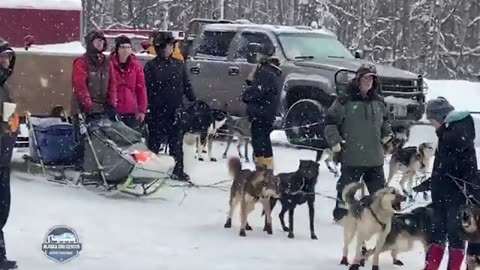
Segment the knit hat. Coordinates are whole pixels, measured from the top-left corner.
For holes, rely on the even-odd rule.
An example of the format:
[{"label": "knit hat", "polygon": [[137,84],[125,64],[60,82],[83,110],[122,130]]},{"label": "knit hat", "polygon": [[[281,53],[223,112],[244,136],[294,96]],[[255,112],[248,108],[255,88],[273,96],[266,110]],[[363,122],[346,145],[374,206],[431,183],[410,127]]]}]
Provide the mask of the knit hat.
[{"label": "knit hat", "polygon": [[105,51],[107,48],[107,41],[105,36],[103,32],[98,30],[92,30],[94,31],[90,31],[85,37],[85,42],[87,50],[87,52],[91,52],[96,53],[100,52],[93,46],[93,41],[98,38],[104,40],[104,47],[101,52]]},{"label": "knit hat", "polygon": [[360,80],[362,77],[367,76],[372,76],[376,77],[377,75],[377,71],[374,65],[366,64],[362,64],[358,69],[356,73],[357,74],[356,76],[357,80]]},{"label": "knit hat", "polygon": [[131,46],[131,42],[130,38],[124,35],[122,35],[115,38],[115,52],[117,52],[121,45],[126,44],[130,44]]},{"label": "knit hat", "polygon": [[429,100],[426,105],[426,116],[430,121],[430,119],[443,121],[449,113],[456,109],[443,97],[438,97],[435,99]]}]

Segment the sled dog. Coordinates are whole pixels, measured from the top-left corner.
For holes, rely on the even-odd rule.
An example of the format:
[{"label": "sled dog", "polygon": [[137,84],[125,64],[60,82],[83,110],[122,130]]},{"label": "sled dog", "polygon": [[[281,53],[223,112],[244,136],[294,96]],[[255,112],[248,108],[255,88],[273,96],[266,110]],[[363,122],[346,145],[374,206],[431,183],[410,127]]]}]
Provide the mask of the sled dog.
[{"label": "sled dog", "polygon": [[388,187],[395,174],[399,172],[403,174],[400,183],[403,193],[413,199],[412,190],[415,174],[418,172],[427,173],[432,158],[433,158],[435,150],[432,143],[425,143],[420,144],[418,147],[413,146],[400,149],[395,153],[392,156],[389,163],[389,174],[387,182]]},{"label": "sled dog", "polygon": [[[280,200],[282,207],[279,217],[283,230],[288,233],[288,238],[294,238],[293,228],[294,218],[294,211],[297,205],[301,205],[307,202],[309,211],[310,231],[311,239],[316,240],[317,238],[314,228],[314,219],[315,187],[317,183],[317,179],[319,174],[319,164],[316,162],[308,160],[301,160],[297,171],[290,173],[281,173],[277,175],[280,180]],[[285,226],[284,215],[288,210],[289,216],[289,226]],[[277,201],[276,198],[270,198],[272,211]]]},{"label": "sled dog", "polygon": [[401,204],[406,198],[396,189],[392,187],[386,187],[367,197],[365,197],[360,201],[355,199],[355,193],[363,187],[363,183],[353,183],[345,187],[342,196],[348,207],[348,214],[340,221],[343,226],[344,236],[343,256],[341,262],[344,265],[348,265],[348,248],[355,235],[357,236],[356,251],[354,262],[350,268],[352,270],[359,269],[363,258],[362,251],[362,246],[376,234],[379,234],[375,247],[375,251],[373,254],[373,269],[378,269],[380,251],[386,241],[387,237],[391,230],[393,217],[396,211],[400,210]]},{"label": "sled dog", "polygon": [[[223,158],[227,158],[227,154],[234,136],[238,138],[237,152],[240,158],[244,157],[246,162],[250,162],[248,151],[248,146],[250,142],[251,136],[251,123],[247,117],[235,117],[228,115],[226,125],[228,126],[227,133],[228,138],[227,139],[227,143],[226,148],[223,154]],[[242,144],[244,147],[244,155],[242,156],[241,150]]]},{"label": "sled dog", "polygon": [[230,208],[226,222],[224,226],[226,229],[231,227],[233,213],[238,204],[240,203],[241,212],[240,215],[241,224],[240,231],[240,236],[245,237],[246,235],[246,230],[252,230],[247,221],[248,216],[254,209],[257,202],[262,204],[265,215],[265,225],[264,229],[268,234],[272,234],[272,224],[270,204],[270,197],[278,197],[279,191],[279,179],[274,175],[272,170],[268,169],[262,165],[257,165],[255,171],[246,170],[242,169],[241,163],[239,158],[231,158],[228,163],[229,172],[233,177],[234,179],[231,187],[229,203]]},{"label": "sled dog", "polygon": [[333,152],[331,148],[324,148],[326,149],[316,151],[316,157],[315,161],[317,162],[324,161],[330,173],[334,174],[335,178],[339,176],[338,164],[339,166],[341,157],[341,153],[337,153]]},{"label": "sled dog", "polygon": [[212,122],[208,128],[207,132],[203,132],[199,134],[196,139],[196,151],[198,155],[198,160],[203,161],[205,160],[202,154],[207,153],[207,160],[216,162],[218,160],[212,156],[212,152],[214,137],[217,133],[220,128],[225,124],[227,120],[226,115],[223,111],[217,110],[212,110],[211,114],[212,118]]},{"label": "sled dog", "polygon": [[396,153],[401,149],[402,149],[408,140],[409,132],[408,128],[401,127],[396,130],[396,132],[394,132],[394,136],[392,137],[387,141],[383,142],[383,147],[385,156],[386,155],[392,155]]},{"label": "sled dog", "polygon": [[[431,204],[413,209],[412,211],[407,213],[395,214],[392,220],[392,226],[383,246],[380,251],[381,253],[390,251],[393,260],[393,264],[399,266],[404,266],[403,262],[397,258],[399,253],[411,251],[415,242],[421,242],[426,253],[428,250],[429,246],[432,242],[432,225],[434,213],[432,205]],[[367,258],[375,252],[375,249],[371,249],[366,252]]]},{"label": "sled dog", "polygon": [[[480,205],[470,205],[463,208],[461,212],[462,226],[461,228],[464,240],[467,240],[469,245],[473,244],[478,245],[480,244]],[[480,254],[478,254],[478,250],[474,250],[469,246],[467,249],[467,255],[466,259],[467,269],[468,270],[480,269]]]}]

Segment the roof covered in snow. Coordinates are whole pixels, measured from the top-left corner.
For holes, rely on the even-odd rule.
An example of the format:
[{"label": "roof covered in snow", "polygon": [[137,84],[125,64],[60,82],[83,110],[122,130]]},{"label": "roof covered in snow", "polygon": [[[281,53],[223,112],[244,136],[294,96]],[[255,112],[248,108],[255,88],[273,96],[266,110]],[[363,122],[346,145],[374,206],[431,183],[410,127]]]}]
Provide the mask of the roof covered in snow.
[{"label": "roof covered in snow", "polygon": [[24,9],[57,10],[82,10],[82,5],[81,0],[0,0],[0,8],[13,8]]},{"label": "roof covered in snow", "polygon": [[334,33],[328,30],[323,28],[319,29],[314,29],[310,27],[306,26],[291,26],[271,25],[265,24],[243,23],[235,23],[231,24],[225,23],[217,23],[213,24],[209,24],[203,26],[205,30],[214,31],[228,31],[251,30],[260,30],[274,32],[275,34],[292,33],[299,33],[297,34],[306,33],[314,33],[326,35],[330,36],[335,37]]}]

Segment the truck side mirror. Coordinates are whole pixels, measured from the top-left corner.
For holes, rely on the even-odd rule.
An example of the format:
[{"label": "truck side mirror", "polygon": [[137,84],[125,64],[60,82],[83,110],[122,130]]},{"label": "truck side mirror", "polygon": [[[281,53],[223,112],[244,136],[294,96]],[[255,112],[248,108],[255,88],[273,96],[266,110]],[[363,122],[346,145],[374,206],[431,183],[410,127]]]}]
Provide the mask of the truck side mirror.
[{"label": "truck side mirror", "polygon": [[247,45],[247,47],[246,58],[248,63],[255,64],[258,62],[257,59],[257,54],[261,49],[261,44],[257,43],[251,43]]},{"label": "truck side mirror", "polygon": [[354,55],[356,59],[363,59],[364,55],[364,54],[363,50],[361,50],[357,49],[356,51],[355,49]]}]

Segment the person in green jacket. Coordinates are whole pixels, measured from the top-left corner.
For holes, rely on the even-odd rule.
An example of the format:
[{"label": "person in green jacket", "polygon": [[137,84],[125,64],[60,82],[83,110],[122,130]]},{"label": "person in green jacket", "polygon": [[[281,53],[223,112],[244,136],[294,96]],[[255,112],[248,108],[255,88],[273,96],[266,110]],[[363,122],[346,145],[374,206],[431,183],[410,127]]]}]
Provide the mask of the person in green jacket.
[{"label": "person in green jacket", "polygon": [[384,162],[384,153],[382,143],[392,137],[391,128],[388,121],[388,113],[385,102],[379,92],[376,68],[371,65],[362,65],[357,71],[356,77],[348,84],[345,94],[338,96],[328,111],[326,117],[325,137],[334,152],[341,152],[341,176],[337,183],[337,202],[333,214],[335,221],[339,221],[347,214],[347,210],[342,200],[342,192],[345,186],[351,183],[360,181],[362,176],[370,194],[372,194],[385,186],[385,177],[383,168]]}]

